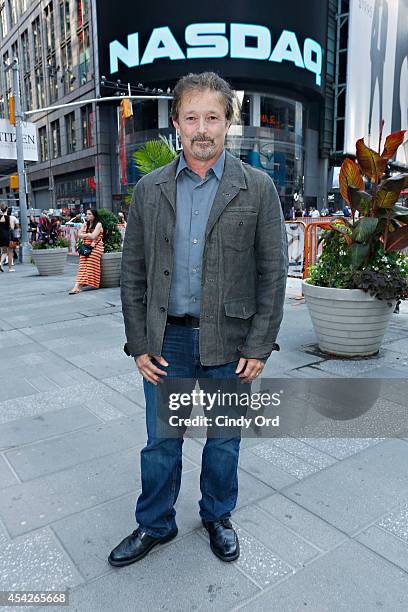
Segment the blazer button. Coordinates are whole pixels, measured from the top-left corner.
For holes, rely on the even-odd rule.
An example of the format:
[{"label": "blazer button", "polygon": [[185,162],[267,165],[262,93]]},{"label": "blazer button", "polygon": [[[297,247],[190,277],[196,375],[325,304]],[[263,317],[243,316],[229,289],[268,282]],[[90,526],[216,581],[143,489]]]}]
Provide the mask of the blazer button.
[{"label": "blazer button", "polygon": [[167,242],[169,242],[169,238],[166,236],[165,235],[164,240]]},{"label": "blazer button", "polygon": [[163,312],[167,311],[166,310],[166,308],[162,306],[161,308],[160,306],[160,311]]},{"label": "blazer button", "polygon": [[165,270],[164,273],[165,276],[169,276],[169,270]]},{"label": "blazer button", "polygon": [[240,221],[239,224],[239,226],[242,226],[243,225],[243,221]]}]

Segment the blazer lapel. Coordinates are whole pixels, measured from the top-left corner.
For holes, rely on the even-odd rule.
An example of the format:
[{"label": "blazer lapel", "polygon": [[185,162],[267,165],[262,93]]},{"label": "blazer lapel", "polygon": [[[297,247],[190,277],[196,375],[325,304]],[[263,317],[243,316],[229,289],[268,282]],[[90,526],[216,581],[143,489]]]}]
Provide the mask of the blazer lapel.
[{"label": "blazer lapel", "polygon": [[156,181],[156,184],[159,185],[163,194],[170,204],[174,212],[176,211],[176,184],[175,175],[177,167],[179,160],[178,156],[177,158],[166,166],[160,174]]}]

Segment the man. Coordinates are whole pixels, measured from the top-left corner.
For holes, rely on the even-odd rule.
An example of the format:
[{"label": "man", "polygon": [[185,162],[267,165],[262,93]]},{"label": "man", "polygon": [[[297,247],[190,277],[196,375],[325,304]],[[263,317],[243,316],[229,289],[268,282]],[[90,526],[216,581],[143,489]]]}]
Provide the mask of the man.
[{"label": "man", "polygon": [[[265,362],[274,348],[282,316],[288,263],[286,235],[279,198],[272,181],[265,172],[251,168],[224,150],[224,142],[233,117],[234,95],[228,84],[215,73],[185,75],[175,86],[171,117],[181,139],[184,151],[176,160],[142,178],[136,186],[129,213],[122,258],[121,292],[127,342],[125,349],[135,360],[143,379],[146,402],[147,444],[141,453],[142,491],[136,505],[136,520],[139,527],[111,552],[109,562],[115,566],[125,566],[142,558],[157,544],[169,541],[177,535],[174,506],[181,483],[182,438],[161,438],[157,436],[158,384],[165,378],[174,382],[198,379],[206,384],[222,379],[248,384],[261,373]],[[229,519],[236,502],[238,489],[237,472],[240,437],[208,437],[202,454],[200,517],[209,534],[211,549],[222,561],[234,561],[239,555],[238,539]]]}]

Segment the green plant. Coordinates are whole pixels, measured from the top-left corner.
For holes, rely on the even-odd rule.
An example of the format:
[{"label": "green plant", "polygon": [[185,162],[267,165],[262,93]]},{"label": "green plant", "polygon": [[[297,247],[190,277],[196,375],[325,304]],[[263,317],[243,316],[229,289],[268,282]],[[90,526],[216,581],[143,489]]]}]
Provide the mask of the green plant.
[{"label": "green plant", "polygon": [[[386,139],[383,151],[380,156],[381,134],[378,153],[366,146],[363,139],[359,139],[356,144],[356,161],[346,158],[342,165],[339,178],[341,195],[350,206],[353,214],[351,221],[345,218],[332,223],[329,230],[322,232],[323,249],[318,261],[309,271],[309,283],[321,286],[343,288],[358,288],[368,291],[379,299],[408,299],[408,257],[399,252],[408,247],[408,208],[398,204],[401,190],[408,186],[408,174],[400,174],[385,179],[385,173],[388,161],[393,157],[404,138],[405,129],[389,135]],[[369,189],[365,190],[365,176],[370,185]],[[356,211],[360,213],[356,221]]]},{"label": "green plant", "polygon": [[104,232],[103,238],[104,242],[104,253],[118,252],[121,251],[121,235],[118,226],[119,221],[116,215],[112,212],[106,209],[98,209],[98,215],[99,219],[102,224]]},{"label": "green plant", "polygon": [[148,141],[133,154],[135,165],[142,176],[147,174],[154,170],[167,164],[174,160],[177,154],[172,144],[163,136],[159,136],[160,139]]},{"label": "green plant", "polygon": [[[401,300],[408,299],[408,255],[395,251],[385,252],[383,248],[379,248],[376,255],[365,268],[358,270],[353,269],[351,259],[351,252],[345,235],[336,232],[328,239],[329,231],[323,233],[322,240],[326,241],[323,251],[317,262],[309,270],[308,282],[313,285],[325,287],[348,289],[362,289],[378,299],[385,300],[390,303],[394,300]],[[351,236],[351,230],[347,228],[348,235]]]},{"label": "green plant", "polygon": [[[324,287],[341,288],[351,288],[352,282],[351,253],[347,242],[345,236],[341,233],[331,230],[322,232],[320,240],[324,243],[322,252],[318,259],[317,263],[311,266],[309,270],[308,280],[310,284]],[[351,230],[343,227],[347,235],[351,235]]]},{"label": "green plant", "polygon": [[[406,129],[390,134],[386,139],[383,151],[380,156],[381,140],[381,133],[378,152],[366,146],[363,139],[359,139],[356,143],[356,161],[347,158],[343,162],[339,176],[340,190],[342,196],[351,207],[354,221],[355,212],[359,210],[360,218],[351,224],[346,218],[343,222],[353,230],[348,242],[351,250],[352,266],[356,270],[365,268],[376,255],[379,248],[383,247],[386,252],[402,250],[408,246],[408,209],[398,204],[400,192],[408,186],[408,174],[400,174],[388,178],[384,178],[388,161],[393,157],[404,138]],[[370,182],[371,186],[370,190],[364,190],[364,175]],[[333,230],[343,232],[338,227]]]},{"label": "green plant", "polygon": [[[141,175],[143,176],[169,163],[175,159],[177,155],[173,145],[168,139],[161,135],[159,135],[159,139],[148,141],[133,153],[133,159],[134,165]],[[130,204],[132,197],[134,187],[129,187],[127,194],[124,199],[127,204]]]}]

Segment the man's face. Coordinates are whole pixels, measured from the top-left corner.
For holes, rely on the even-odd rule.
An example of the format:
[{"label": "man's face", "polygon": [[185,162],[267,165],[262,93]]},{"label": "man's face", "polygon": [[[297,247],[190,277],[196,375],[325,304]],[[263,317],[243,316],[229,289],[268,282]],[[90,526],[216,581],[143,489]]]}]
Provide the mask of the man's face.
[{"label": "man's face", "polygon": [[210,90],[188,92],[183,95],[177,120],[172,120],[179,133],[184,153],[198,160],[207,161],[218,158],[223,149],[226,135],[230,125],[225,116],[225,106],[218,93]]}]

